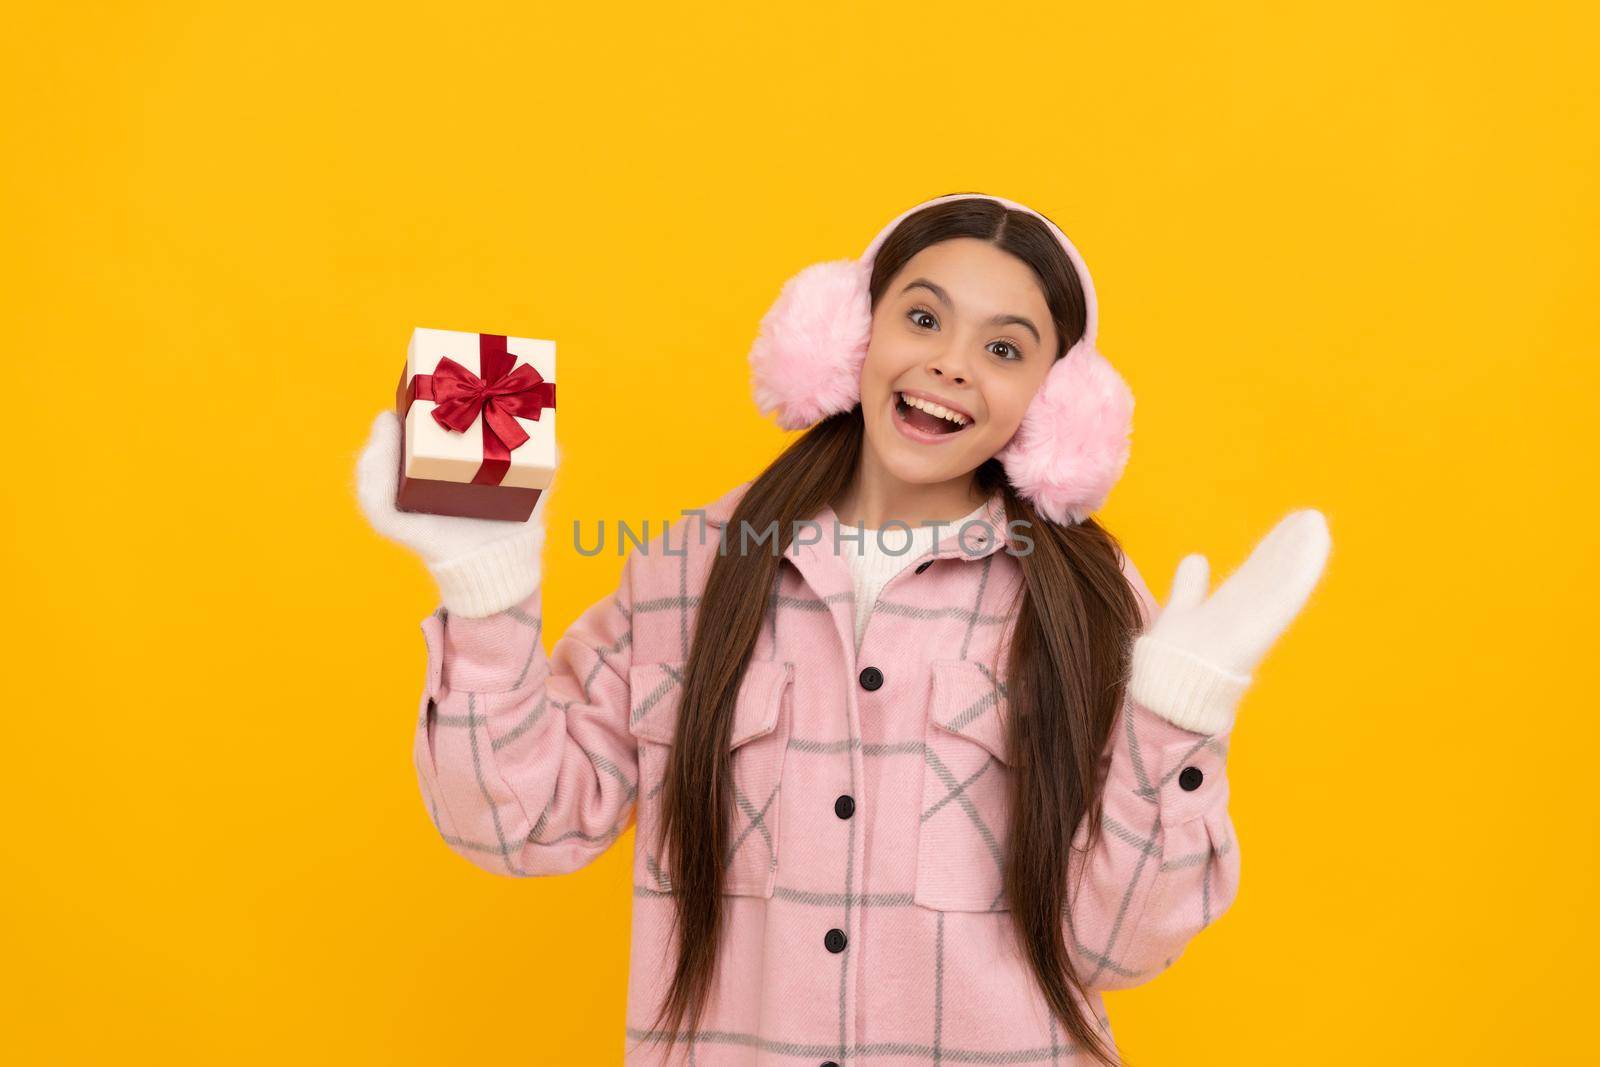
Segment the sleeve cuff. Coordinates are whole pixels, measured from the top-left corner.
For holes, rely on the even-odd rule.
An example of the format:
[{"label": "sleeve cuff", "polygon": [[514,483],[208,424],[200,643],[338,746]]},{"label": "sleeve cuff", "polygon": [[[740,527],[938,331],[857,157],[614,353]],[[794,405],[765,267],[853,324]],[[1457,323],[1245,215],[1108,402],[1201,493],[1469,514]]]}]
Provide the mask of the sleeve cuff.
[{"label": "sleeve cuff", "polygon": [[1134,642],[1128,691],[1131,698],[1175,725],[1199,734],[1220,734],[1232,729],[1235,708],[1252,679],[1219,668],[1174,645],[1166,644],[1145,633]]},{"label": "sleeve cuff", "polygon": [[479,618],[495,614],[514,606],[529,596],[539,584],[542,576],[542,552],[545,536],[542,524],[530,521],[525,528],[510,536],[480,547],[467,555],[426,565],[440,591],[442,604],[451,613],[467,618]]}]

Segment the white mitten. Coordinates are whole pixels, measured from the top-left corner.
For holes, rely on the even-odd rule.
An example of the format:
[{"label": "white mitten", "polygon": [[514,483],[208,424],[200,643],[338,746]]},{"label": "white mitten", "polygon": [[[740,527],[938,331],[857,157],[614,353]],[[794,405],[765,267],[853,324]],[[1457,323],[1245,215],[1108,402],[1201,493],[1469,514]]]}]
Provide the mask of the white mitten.
[{"label": "white mitten", "polygon": [[443,604],[449,612],[466,617],[487,617],[521,602],[538,586],[542,576],[542,550],[545,538],[543,516],[553,486],[542,491],[529,518],[524,521],[491,520],[400,511],[394,506],[399,466],[400,424],[396,412],[387,409],[378,413],[356,465],[355,490],[362,511],[376,531],[420,554],[438,586]]},{"label": "white mitten", "polygon": [[1235,708],[1251,680],[1251,674],[1274,641],[1300,611],[1322,573],[1331,545],[1325,517],[1313,508],[1290,513],[1275,526],[1240,567],[1208,599],[1209,569],[1205,555],[1189,554],[1178,565],[1167,604],[1133,645],[1129,692],[1131,698],[1185,729],[1206,734],[1220,733],[1232,728]]}]

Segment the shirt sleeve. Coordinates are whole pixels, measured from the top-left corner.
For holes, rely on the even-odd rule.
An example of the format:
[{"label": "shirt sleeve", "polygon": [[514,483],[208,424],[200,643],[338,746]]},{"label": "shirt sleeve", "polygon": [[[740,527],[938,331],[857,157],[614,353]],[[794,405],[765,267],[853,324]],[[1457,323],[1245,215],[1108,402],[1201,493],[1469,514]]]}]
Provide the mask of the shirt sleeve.
[{"label": "shirt sleeve", "polygon": [[439,833],[452,850],[491,873],[521,877],[568,873],[598,858],[633,822],[637,789],[637,743],[628,729],[632,608],[629,555],[619,589],[586,610],[545,654],[542,642],[542,586],[508,610],[476,619],[453,614],[442,606],[421,622],[427,653],[425,686],[414,741],[414,761],[424,802]]},{"label": "shirt sleeve", "polygon": [[[1172,965],[1192,939],[1226,911],[1237,895],[1241,859],[1230,815],[1226,758],[1231,732],[1203,733],[1181,727],[1155,710],[1126,697],[1101,762],[1104,780],[1098,840],[1087,852],[1088,824],[1078,828],[1070,880],[1066,939],[1078,974],[1088,989],[1118,989],[1142,984]],[[1155,602],[1130,562],[1124,566],[1139,597],[1145,624],[1155,615]]]}]

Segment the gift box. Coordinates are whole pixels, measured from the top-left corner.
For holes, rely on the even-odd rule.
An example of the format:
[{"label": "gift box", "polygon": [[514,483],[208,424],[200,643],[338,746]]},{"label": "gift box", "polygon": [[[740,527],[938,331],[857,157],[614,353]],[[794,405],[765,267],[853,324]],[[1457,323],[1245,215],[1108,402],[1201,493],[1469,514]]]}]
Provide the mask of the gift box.
[{"label": "gift box", "polygon": [[502,335],[415,328],[397,390],[396,403],[402,429],[396,506],[399,510],[466,517],[526,521],[543,489],[549,487],[555,472],[555,342]]}]

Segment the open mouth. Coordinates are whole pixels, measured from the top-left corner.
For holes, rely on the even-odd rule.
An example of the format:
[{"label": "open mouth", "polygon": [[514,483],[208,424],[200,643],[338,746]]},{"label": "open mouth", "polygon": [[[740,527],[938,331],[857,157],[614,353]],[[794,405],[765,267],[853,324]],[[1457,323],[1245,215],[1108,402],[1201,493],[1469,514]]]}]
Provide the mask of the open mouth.
[{"label": "open mouth", "polygon": [[925,435],[934,436],[946,436],[958,433],[973,423],[970,416],[921,397],[910,396],[903,392],[895,392],[895,417],[905,426]]}]

